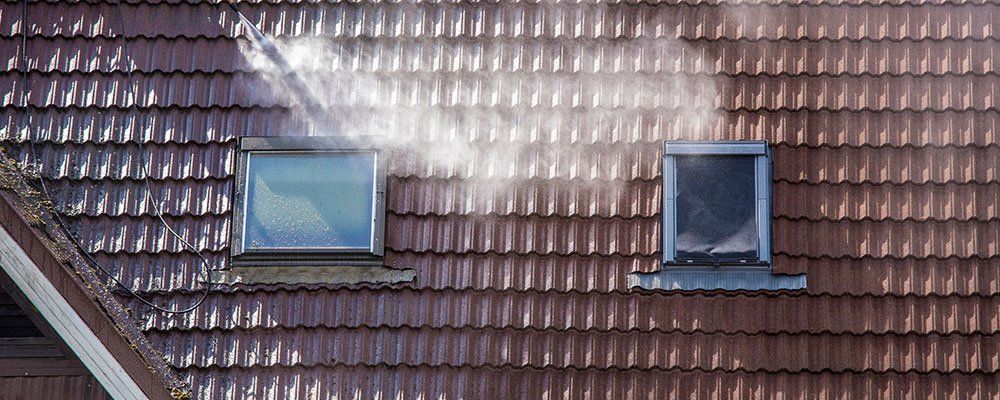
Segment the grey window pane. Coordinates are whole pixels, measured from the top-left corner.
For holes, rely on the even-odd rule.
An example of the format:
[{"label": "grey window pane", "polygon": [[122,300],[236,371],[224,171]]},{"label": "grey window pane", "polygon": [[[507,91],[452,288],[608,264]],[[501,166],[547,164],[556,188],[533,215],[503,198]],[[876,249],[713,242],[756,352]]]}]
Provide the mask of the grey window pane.
[{"label": "grey window pane", "polygon": [[375,152],[280,153],[250,152],[248,160],[248,170],[244,245],[246,249],[305,248],[333,248],[370,249],[372,233]]},{"label": "grey window pane", "polygon": [[676,213],[677,219],[676,254],[678,259],[710,260],[757,259],[758,239],[755,193],[755,158],[750,156],[676,156]]}]

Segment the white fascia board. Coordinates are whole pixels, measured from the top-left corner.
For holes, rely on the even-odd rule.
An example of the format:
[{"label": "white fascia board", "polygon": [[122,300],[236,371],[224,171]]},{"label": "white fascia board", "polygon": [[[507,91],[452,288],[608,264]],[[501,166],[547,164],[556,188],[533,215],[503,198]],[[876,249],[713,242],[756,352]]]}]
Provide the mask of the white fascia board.
[{"label": "white fascia board", "polygon": [[116,400],[149,399],[143,391],[68,302],[6,230],[0,225],[0,265],[47,322],[94,376],[107,392]]}]

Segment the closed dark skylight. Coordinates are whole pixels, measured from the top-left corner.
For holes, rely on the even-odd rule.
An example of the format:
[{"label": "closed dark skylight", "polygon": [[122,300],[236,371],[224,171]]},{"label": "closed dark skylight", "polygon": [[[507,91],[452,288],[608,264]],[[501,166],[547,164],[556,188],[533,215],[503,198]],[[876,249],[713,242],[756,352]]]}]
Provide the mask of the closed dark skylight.
[{"label": "closed dark skylight", "polygon": [[754,260],[758,258],[758,230],[756,218],[755,185],[755,158],[751,156],[721,156],[697,155],[676,157],[677,223],[676,251],[678,259],[709,260]]}]

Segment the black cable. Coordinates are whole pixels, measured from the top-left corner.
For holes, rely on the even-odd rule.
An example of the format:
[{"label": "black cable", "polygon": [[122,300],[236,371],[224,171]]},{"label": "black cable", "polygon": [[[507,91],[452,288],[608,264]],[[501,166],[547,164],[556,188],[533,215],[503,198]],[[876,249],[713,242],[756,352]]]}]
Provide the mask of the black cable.
[{"label": "black cable", "polygon": [[[140,159],[142,166],[144,186],[146,190],[145,198],[150,204],[159,220],[169,233],[198,256],[204,268],[205,278],[203,293],[194,304],[186,308],[177,310],[161,307],[146,299],[127,286],[105,268],[87,251],[67,227],[58,210],[53,213],[58,226],[90,264],[120,287],[130,296],[135,298],[144,304],[160,312],[171,314],[183,314],[193,311],[205,301],[210,291],[212,269],[208,261],[197,248],[181,237],[164,219],[161,210],[154,200],[149,181],[149,169],[145,155],[143,138],[136,138],[139,147]],[[25,112],[22,117],[22,124],[27,130],[27,139],[39,175],[40,187],[45,198],[55,207],[42,174],[34,141],[32,137],[28,96],[30,84],[28,76],[27,41],[28,0],[24,0],[23,4],[21,34],[22,32],[22,73],[24,80],[23,94]],[[127,108],[129,114],[136,122],[135,109],[137,104],[133,76],[133,66],[128,50],[124,19],[120,0],[115,3],[119,22],[122,51],[122,58],[118,61],[127,64],[126,73],[128,84],[128,93],[131,103]]]}]

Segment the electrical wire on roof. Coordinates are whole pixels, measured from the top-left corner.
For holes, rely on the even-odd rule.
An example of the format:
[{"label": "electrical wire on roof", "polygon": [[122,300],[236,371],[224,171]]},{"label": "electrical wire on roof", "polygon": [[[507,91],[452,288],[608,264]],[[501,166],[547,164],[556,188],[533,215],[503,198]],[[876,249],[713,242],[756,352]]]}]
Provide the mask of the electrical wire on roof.
[{"label": "electrical wire on roof", "polygon": [[[58,210],[53,214],[58,226],[90,264],[120,287],[130,296],[135,298],[144,304],[160,312],[171,314],[183,314],[193,311],[205,301],[209,293],[212,269],[208,261],[196,248],[177,233],[166,221],[159,206],[155,201],[149,182],[149,167],[146,159],[143,139],[139,136],[136,140],[138,144],[146,194],[143,198],[149,202],[160,222],[173,237],[196,254],[204,268],[205,277],[202,294],[196,302],[187,308],[179,309],[170,309],[159,306],[148,300],[126,285],[105,268],[87,251],[68,228]],[[24,112],[21,124],[27,128],[27,138],[34,163],[40,166],[39,160],[32,135],[32,126],[30,122],[29,99],[28,100],[29,87],[27,50],[28,0],[24,0],[23,4],[21,29],[22,39],[21,61],[24,84],[23,90]],[[121,0],[115,2],[120,29],[119,36],[121,38],[122,56],[118,63],[125,63],[130,104],[127,108],[132,120],[139,121],[135,117],[136,97],[133,76],[133,66],[128,50],[123,13],[121,9]],[[55,206],[44,179],[41,175],[41,168],[37,167],[39,174],[40,187],[45,199]]]}]

